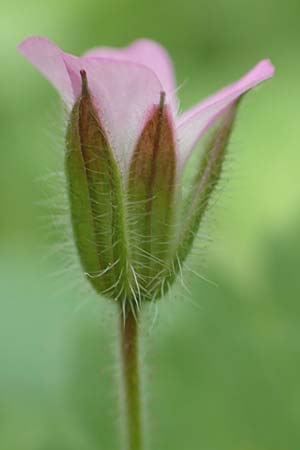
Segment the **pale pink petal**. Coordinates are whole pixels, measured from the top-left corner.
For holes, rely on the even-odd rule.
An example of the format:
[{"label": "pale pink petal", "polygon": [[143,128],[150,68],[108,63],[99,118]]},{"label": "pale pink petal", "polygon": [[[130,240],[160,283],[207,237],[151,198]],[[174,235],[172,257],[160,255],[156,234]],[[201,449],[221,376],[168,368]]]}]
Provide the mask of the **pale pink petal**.
[{"label": "pale pink petal", "polygon": [[159,104],[160,96],[163,88],[156,74],[147,67],[136,63],[106,58],[84,57],[79,58],[63,52],[47,39],[40,37],[31,37],[20,44],[19,49],[24,56],[31,61],[58,90],[70,111],[76,99],[80,96],[81,88],[80,70],[84,69],[87,74],[88,85],[94,100],[102,124],[120,165],[123,169],[127,167],[136,142],[146,119],[148,111],[152,108],[154,104]]},{"label": "pale pink petal", "polygon": [[64,53],[64,60],[68,70],[76,97],[80,95],[81,85],[80,70],[86,70],[89,89],[91,93],[102,124],[121,168],[126,169],[128,165],[134,148],[146,119],[148,111],[152,108],[154,104],[159,104],[162,86],[155,74],[147,68],[133,63],[113,60],[102,58],[84,57],[78,58]]},{"label": "pale pink petal", "polygon": [[213,124],[229,105],[235,101],[243,94],[263,81],[273,76],[274,72],[274,68],[269,60],[264,60],[259,63],[250,71],[246,75],[236,82],[222,89],[218,92],[184,113],[181,117],[178,118],[176,126],[177,130],[177,137],[182,164],[184,164],[193,149],[207,128]]},{"label": "pale pink petal", "polygon": [[173,113],[177,112],[176,86],[172,62],[168,53],[161,45],[151,40],[146,39],[142,39],[134,42],[129,46],[125,48],[118,48],[102,47],[93,49],[87,52],[84,56],[101,57],[106,57],[112,59],[123,61],[129,61],[143,65],[149,68],[156,74],[160,81],[166,94],[166,100],[171,106]]},{"label": "pale pink petal", "polygon": [[74,95],[70,78],[63,59],[63,52],[50,41],[48,39],[38,36],[32,36],[23,41],[18,47],[18,50],[43,74],[54,86],[58,90],[67,106],[70,109],[74,101]]}]

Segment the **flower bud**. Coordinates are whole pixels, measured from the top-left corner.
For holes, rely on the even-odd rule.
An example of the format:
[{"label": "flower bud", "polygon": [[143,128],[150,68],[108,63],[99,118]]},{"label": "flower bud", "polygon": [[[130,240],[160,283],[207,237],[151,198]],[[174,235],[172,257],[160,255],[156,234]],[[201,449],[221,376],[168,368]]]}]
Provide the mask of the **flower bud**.
[{"label": "flower bud", "polygon": [[67,134],[66,171],[74,237],[82,265],[87,277],[98,292],[114,299],[134,303],[137,307],[142,299],[149,299],[149,294],[169,271],[174,235],[174,206],[176,167],[176,157],[171,116],[165,104],[165,93],[161,94],[160,103],[151,109],[136,145],[128,173],[126,191],[125,193],[120,172],[89,91],[86,73],[81,70],[82,92],[72,111]]},{"label": "flower bud", "polygon": [[160,103],[153,106],[148,115],[132,156],[125,186],[120,172],[91,96],[85,71],[81,71],[82,91],[72,110],[67,134],[66,171],[71,209],[71,216],[74,236],[81,262],[87,277],[98,292],[125,304],[130,303],[138,307],[141,301],[160,296],[168,290],[189,253],[212,194],[220,178],[228,141],[233,125],[237,107],[237,103],[230,106],[226,111],[215,133],[205,149],[190,192],[182,206],[183,218],[178,230],[176,223],[179,208],[176,204],[176,149],[171,115],[165,103],[165,94],[161,93]]},{"label": "flower bud", "polygon": [[[274,67],[268,59],[262,60],[241,78],[182,113],[178,115],[175,80],[171,62],[166,51],[154,41],[140,40],[123,49],[95,48],[79,58],[64,52],[49,40],[38,36],[31,36],[18,46],[21,53],[50,81],[60,94],[70,117],[66,140],[66,171],[74,238],[85,274],[97,291],[127,306],[138,306],[142,300],[157,298],[166,292],[175,279],[190,251],[215,189],[220,179],[228,141],[233,125],[239,99],[246,93],[274,75]],[[206,147],[189,193],[183,201],[180,196],[184,167],[206,131],[215,124],[221,119],[211,140]]]}]

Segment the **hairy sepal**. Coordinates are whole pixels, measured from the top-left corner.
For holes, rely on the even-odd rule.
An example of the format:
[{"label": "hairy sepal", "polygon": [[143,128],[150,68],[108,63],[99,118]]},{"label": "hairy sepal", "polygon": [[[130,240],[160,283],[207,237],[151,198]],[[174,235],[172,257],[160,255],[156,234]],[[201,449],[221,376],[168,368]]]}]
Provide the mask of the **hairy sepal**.
[{"label": "hairy sepal", "polygon": [[220,122],[204,149],[199,166],[194,179],[191,185],[191,189],[184,202],[182,209],[182,220],[178,238],[173,254],[172,269],[166,277],[162,289],[165,294],[174,281],[191,250],[195,239],[200,229],[204,217],[208,209],[211,199],[222,176],[222,171],[227,152],[228,144],[233,128],[240,99],[228,107],[224,113]]},{"label": "hairy sepal", "polygon": [[129,215],[130,219],[129,228],[133,265],[142,296],[148,299],[151,291],[150,299],[153,295],[153,288],[164,275],[170,262],[170,257],[174,236],[174,206],[176,175],[176,152],[172,119],[168,107],[164,104],[165,96],[162,92],[159,105],[154,105],[146,121],[134,151],[129,170],[127,190]]},{"label": "hairy sepal", "polygon": [[128,297],[127,276],[126,269],[128,260],[122,187],[121,176],[88,89],[86,74],[81,71],[82,81],[82,94],[75,104],[71,113],[66,140],[66,153],[65,168],[67,177],[73,232],[80,259],[87,278],[98,292],[112,298],[117,299],[122,295]]}]

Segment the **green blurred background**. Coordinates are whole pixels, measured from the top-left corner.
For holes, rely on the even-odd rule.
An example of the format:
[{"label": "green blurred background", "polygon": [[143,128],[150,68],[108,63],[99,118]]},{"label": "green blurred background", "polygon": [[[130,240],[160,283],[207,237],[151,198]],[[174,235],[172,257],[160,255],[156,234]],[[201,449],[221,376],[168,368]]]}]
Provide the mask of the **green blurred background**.
[{"label": "green blurred background", "polygon": [[152,450],[298,450],[300,446],[300,330],[299,326],[300,200],[300,130],[299,123],[300,85],[300,4],[298,0],[214,0],[170,0],[145,2],[140,0],[56,1],[10,1],[1,4],[0,27],[1,68],[0,77],[0,130],[1,135],[0,174],[0,450],[112,450],[118,448],[118,417],[115,352],[115,310],[108,302],[97,299],[85,285],[77,268],[69,270],[67,248],[56,251],[67,237],[60,234],[58,211],[66,206],[61,191],[60,177],[50,175],[62,171],[63,133],[58,97],[52,88],[15,50],[17,43],[32,33],[47,36],[67,51],[78,54],[95,45],[122,46],[139,37],[149,37],[159,41],[168,48],[174,61],[183,109],[240,76],[263,57],[270,57],[277,69],[275,78],[247,96],[241,107],[238,123],[231,142],[230,158],[220,199],[208,218],[207,233],[200,241],[200,253],[189,260],[189,267],[215,283],[187,274],[186,282],[192,294],[186,294],[179,285],[172,297],[159,305],[157,318],[152,327],[154,311],[148,311],[144,321],[146,376],[145,394],[148,399]]}]

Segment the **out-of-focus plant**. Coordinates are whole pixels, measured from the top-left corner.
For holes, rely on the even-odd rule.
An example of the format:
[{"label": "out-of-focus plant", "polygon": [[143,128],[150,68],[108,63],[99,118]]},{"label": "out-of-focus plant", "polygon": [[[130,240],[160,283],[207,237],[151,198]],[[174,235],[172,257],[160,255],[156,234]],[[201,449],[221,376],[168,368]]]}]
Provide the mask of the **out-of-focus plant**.
[{"label": "out-of-focus plant", "polygon": [[[84,274],[98,294],[113,300],[117,305],[120,317],[120,344],[122,364],[122,377],[125,424],[124,446],[130,450],[142,450],[144,441],[140,396],[140,381],[138,347],[138,325],[140,312],[146,302],[157,300],[169,290],[189,254],[212,195],[220,178],[230,136],[241,97],[249,90],[273,75],[274,69],[269,60],[263,60],[238,81],[216,93],[179,116],[172,65],[166,51],[157,43],[147,40],[141,40],[124,49],[96,48],[79,57],[65,53],[43,37],[31,37],[20,44],[19,49],[52,83],[60,93],[66,109],[68,120],[66,136],[65,169],[74,239]],[[214,125],[214,131],[206,144],[187,195],[181,195],[183,174],[187,161],[205,132]]]}]

